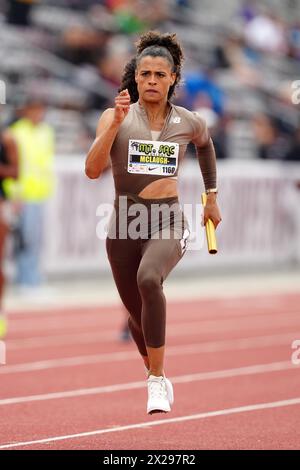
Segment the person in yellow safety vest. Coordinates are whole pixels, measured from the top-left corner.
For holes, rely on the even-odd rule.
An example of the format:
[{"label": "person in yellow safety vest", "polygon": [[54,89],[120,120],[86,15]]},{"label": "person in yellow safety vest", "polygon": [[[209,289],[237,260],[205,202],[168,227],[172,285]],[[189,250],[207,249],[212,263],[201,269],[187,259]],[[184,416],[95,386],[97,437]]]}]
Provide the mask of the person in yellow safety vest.
[{"label": "person in yellow safety vest", "polygon": [[42,246],[43,222],[45,203],[52,195],[54,190],[54,162],[55,138],[53,129],[44,120],[46,108],[43,102],[33,101],[27,103],[22,112],[22,117],[9,128],[18,145],[20,160],[19,177],[17,181],[5,180],[5,190],[8,197],[20,203],[19,224],[19,241],[16,255],[17,267],[17,284],[23,287],[34,287],[39,285],[42,280],[40,262]]}]

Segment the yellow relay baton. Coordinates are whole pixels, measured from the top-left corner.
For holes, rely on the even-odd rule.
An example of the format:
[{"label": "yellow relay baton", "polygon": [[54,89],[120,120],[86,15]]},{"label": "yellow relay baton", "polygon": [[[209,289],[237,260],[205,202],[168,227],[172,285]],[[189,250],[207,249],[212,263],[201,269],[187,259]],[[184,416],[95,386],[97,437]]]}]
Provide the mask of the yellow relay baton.
[{"label": "yellow relay baton", "polygon": [[[217,245],[215,230],[214,224],[213,223],[211,219],[208,219],[207,223],[205,224],[206,236],[207,240],[208,250],[210,254],[215,254],[218,252]],[[204,208],[205,207],[207,200],[207,196],[205,192],[201,195],[202,204]]]}]

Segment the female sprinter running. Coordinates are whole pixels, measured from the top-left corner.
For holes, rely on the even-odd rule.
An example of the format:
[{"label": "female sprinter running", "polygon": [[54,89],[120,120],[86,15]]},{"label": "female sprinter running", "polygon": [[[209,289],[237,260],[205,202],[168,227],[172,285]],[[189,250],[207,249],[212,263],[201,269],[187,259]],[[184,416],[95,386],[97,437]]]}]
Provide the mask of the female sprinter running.
[{"label": "female sprinter running", "polygon": [[149,32],[141,36],[137,46],[137,54],[126,66],[118,95],[115,99],[115,107],[105,110],[99,121],[96,138],[88,153],[86,161],[86,173],[89,178],[98,178],[108,164],[110,157],[115,187],[115,209],[107,236],[107,253],[116,285],[122,301],[129,313],[129,326],[132,336],[143,359],[148,372],[148,395],[147,410],[149,414],[169,411],[174,399],[172,386],[164,373],[166,303],[162,283],[184,254],[189,233],[187,223],[178,203],[177,182],[178,167],[183,158],[189,141],[195,144],[208,198],[204,213],[204,224],[210,217],[216,228],[221,220],[220,212],[216,201],[217,186],[216,181],[216,161],[214,147],[204,122],[198,115],[182,107],[173,105],[170,100],[181,77],[182,50],[175,34],[161,34],[157,32]]}]

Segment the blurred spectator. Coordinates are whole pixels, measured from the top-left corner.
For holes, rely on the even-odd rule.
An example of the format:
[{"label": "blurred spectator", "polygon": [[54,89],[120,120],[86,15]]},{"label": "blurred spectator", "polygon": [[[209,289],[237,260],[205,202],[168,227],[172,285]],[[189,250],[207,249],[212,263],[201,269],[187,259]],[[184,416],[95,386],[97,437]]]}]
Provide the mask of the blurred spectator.
[{"label": "blurred spectator", "polygon": [[7,19],[7,23],[22,26],[30,26],[31,20],[30,13],[31,15],[32,6],[39,0],[9,0],[8,2]]},{"label": "blurred spectator", "polygon": [[205,103],[206,107],[212,108],[217,114],[222,115],[224,108],[224,95],[221,89],[214,80],[212,76],[212,71],[205,74],[198,70],[190,70],[185,73],[184,80],[184,88],[182,96],[184,101],[183,106],[185,106],[189,109],[196,109],[200,107]]},{"label": "blurred spectator", "polygon": [[20,170],[18,182],[7,180],[5,187],[9,197],[18,202],[20,206],[19,226],[20,236],[20,242],[17,253],[17,283],[23,287],[38,286],[42,280],[41,268],[40,264],[42,245],[42,235],[44,224],[43,220],[45,203],[53,193],[54,187],[54,133],[51,127],[43,121],[46,108],[43,102],[33,100],[27,103],[23,109],[22,117],[11,126],[11,131],[17,143],[20,156]]},{"label": "blurred spectator", "polygon": [[286,155],[285,160],[287,161],[300,162],[300,127],[299,127],[293,139],[292,138],[291,146],[289,150]]},{"label": "blurred spectator", "polygon": [[119,87],[123,71],[125,65],[128,61],[130,56],[130,42],[126,38],[120,35],[114,37],[108,42],[106,47],[102,55],[99,59],[98,63],[98,67],[99,73],[103,79],[107,81],[111,85],[112,85],[117,89]]},{"label": "blurred spectator", "polygon": [[214,64],[215,68],[230,69],[240,83],[253,87],[257,87],[260,85],[263,78],[260,71],[260,66],[262,61],[261,52],[247,45],[243,36],[236,33],[230,33],[228,36],[224,37],[216,47],[214,51]]},{"label": "blurred spectator", "polygon": [[81,27],[75,26],[71,27],[64,32],[62,40],[62,49],[61,53],[63,57],[72,63],[78,65],[86,63],[92,63],[97,52],[103,47],[105,40],[104,35],[98,32],[91,29],[85,29]]},{"label": "blurred spectator", "polygon": [[150,2],[143,0],[107,0],[106,4],[114,14],[116,22],[121,33],[132,35],[133,34],[139,34],[148,29],[158,28],[160,24],[169,18],[169,3],[159,0],[153,0]]},{"label": "blurred spectator", "polygon": [[253,20],[257,15],[257,9],[258,11],[257,5],[257,1],[255,0],[245,0],[242,4],[239,10],[239,15],[243,20],[246,24],[247,23]]},{"label": "blurred spectator", "polygon": [[300,60],[300,21],[292,25],[289,31],[288,35],[289,53],[290,57]]},{"label": "blurred spectator", "polygon": [[10,132],[6,129],[4,130],[0,128],[0,339],[4,337],[6,333],[6,319],[3,312],[3,297],[5,280],[3,270],[3,265],[5,249],[5,244],[11,220],[11,212],[12,208],[6,198],[3,185],[4,178],[10,177],[15,179],[18,175],[18,151],[17,146]]},{"label": "blurred spectator", "polygon": [[287,50],[287,45],[283,21],[270,12],[265,12],[255,17],[246,24],[244,32],[247,43],[252,47],[256,49],[268,52],[280,53],[284,54]]},{"label": "blurred spectator", "polygon": [[211,136],[213,140],[217,159],[224,159],[228,157],[228,147],[226,128],[227,118],[224,116],[220,117],[215,111],[206,107],[202,107],[197,109],[196,111],[205,121]]},{"label": "blurred spectator", "polygon": [[256,139],[257,145],[258,157],[262,159],[271,159],[284,160],[289,150],[289,137],[280,131],[278,127],[274,118],[273,119],[265,114],[257,114],[254,119],[254,131]]},{"label": "blurred spectator", "polygon": [[176,5],[181,8],[190,8],[190,2],[191,4],[190,0],[176,0]]}]

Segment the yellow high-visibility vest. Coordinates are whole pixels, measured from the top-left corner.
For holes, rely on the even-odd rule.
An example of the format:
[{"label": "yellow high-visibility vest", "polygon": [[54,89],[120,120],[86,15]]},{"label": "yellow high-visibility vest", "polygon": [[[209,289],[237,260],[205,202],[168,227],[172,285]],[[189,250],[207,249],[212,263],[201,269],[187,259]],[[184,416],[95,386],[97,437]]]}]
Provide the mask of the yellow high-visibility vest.
[{"label": "yellow high-visibility vest", "polygon": [[4,189],[8,197],[14,199],[19,199],[26,202],[41,202],[47,199],[52,195],[54,188],[54,155],[55,139],[53,129],[46,123],[42,123],[35,125],[28,119],[24,118],[11,125],[10,129],[16,141],[19,152],[19,177],[17,181],[9,178],[4,181]]}]

